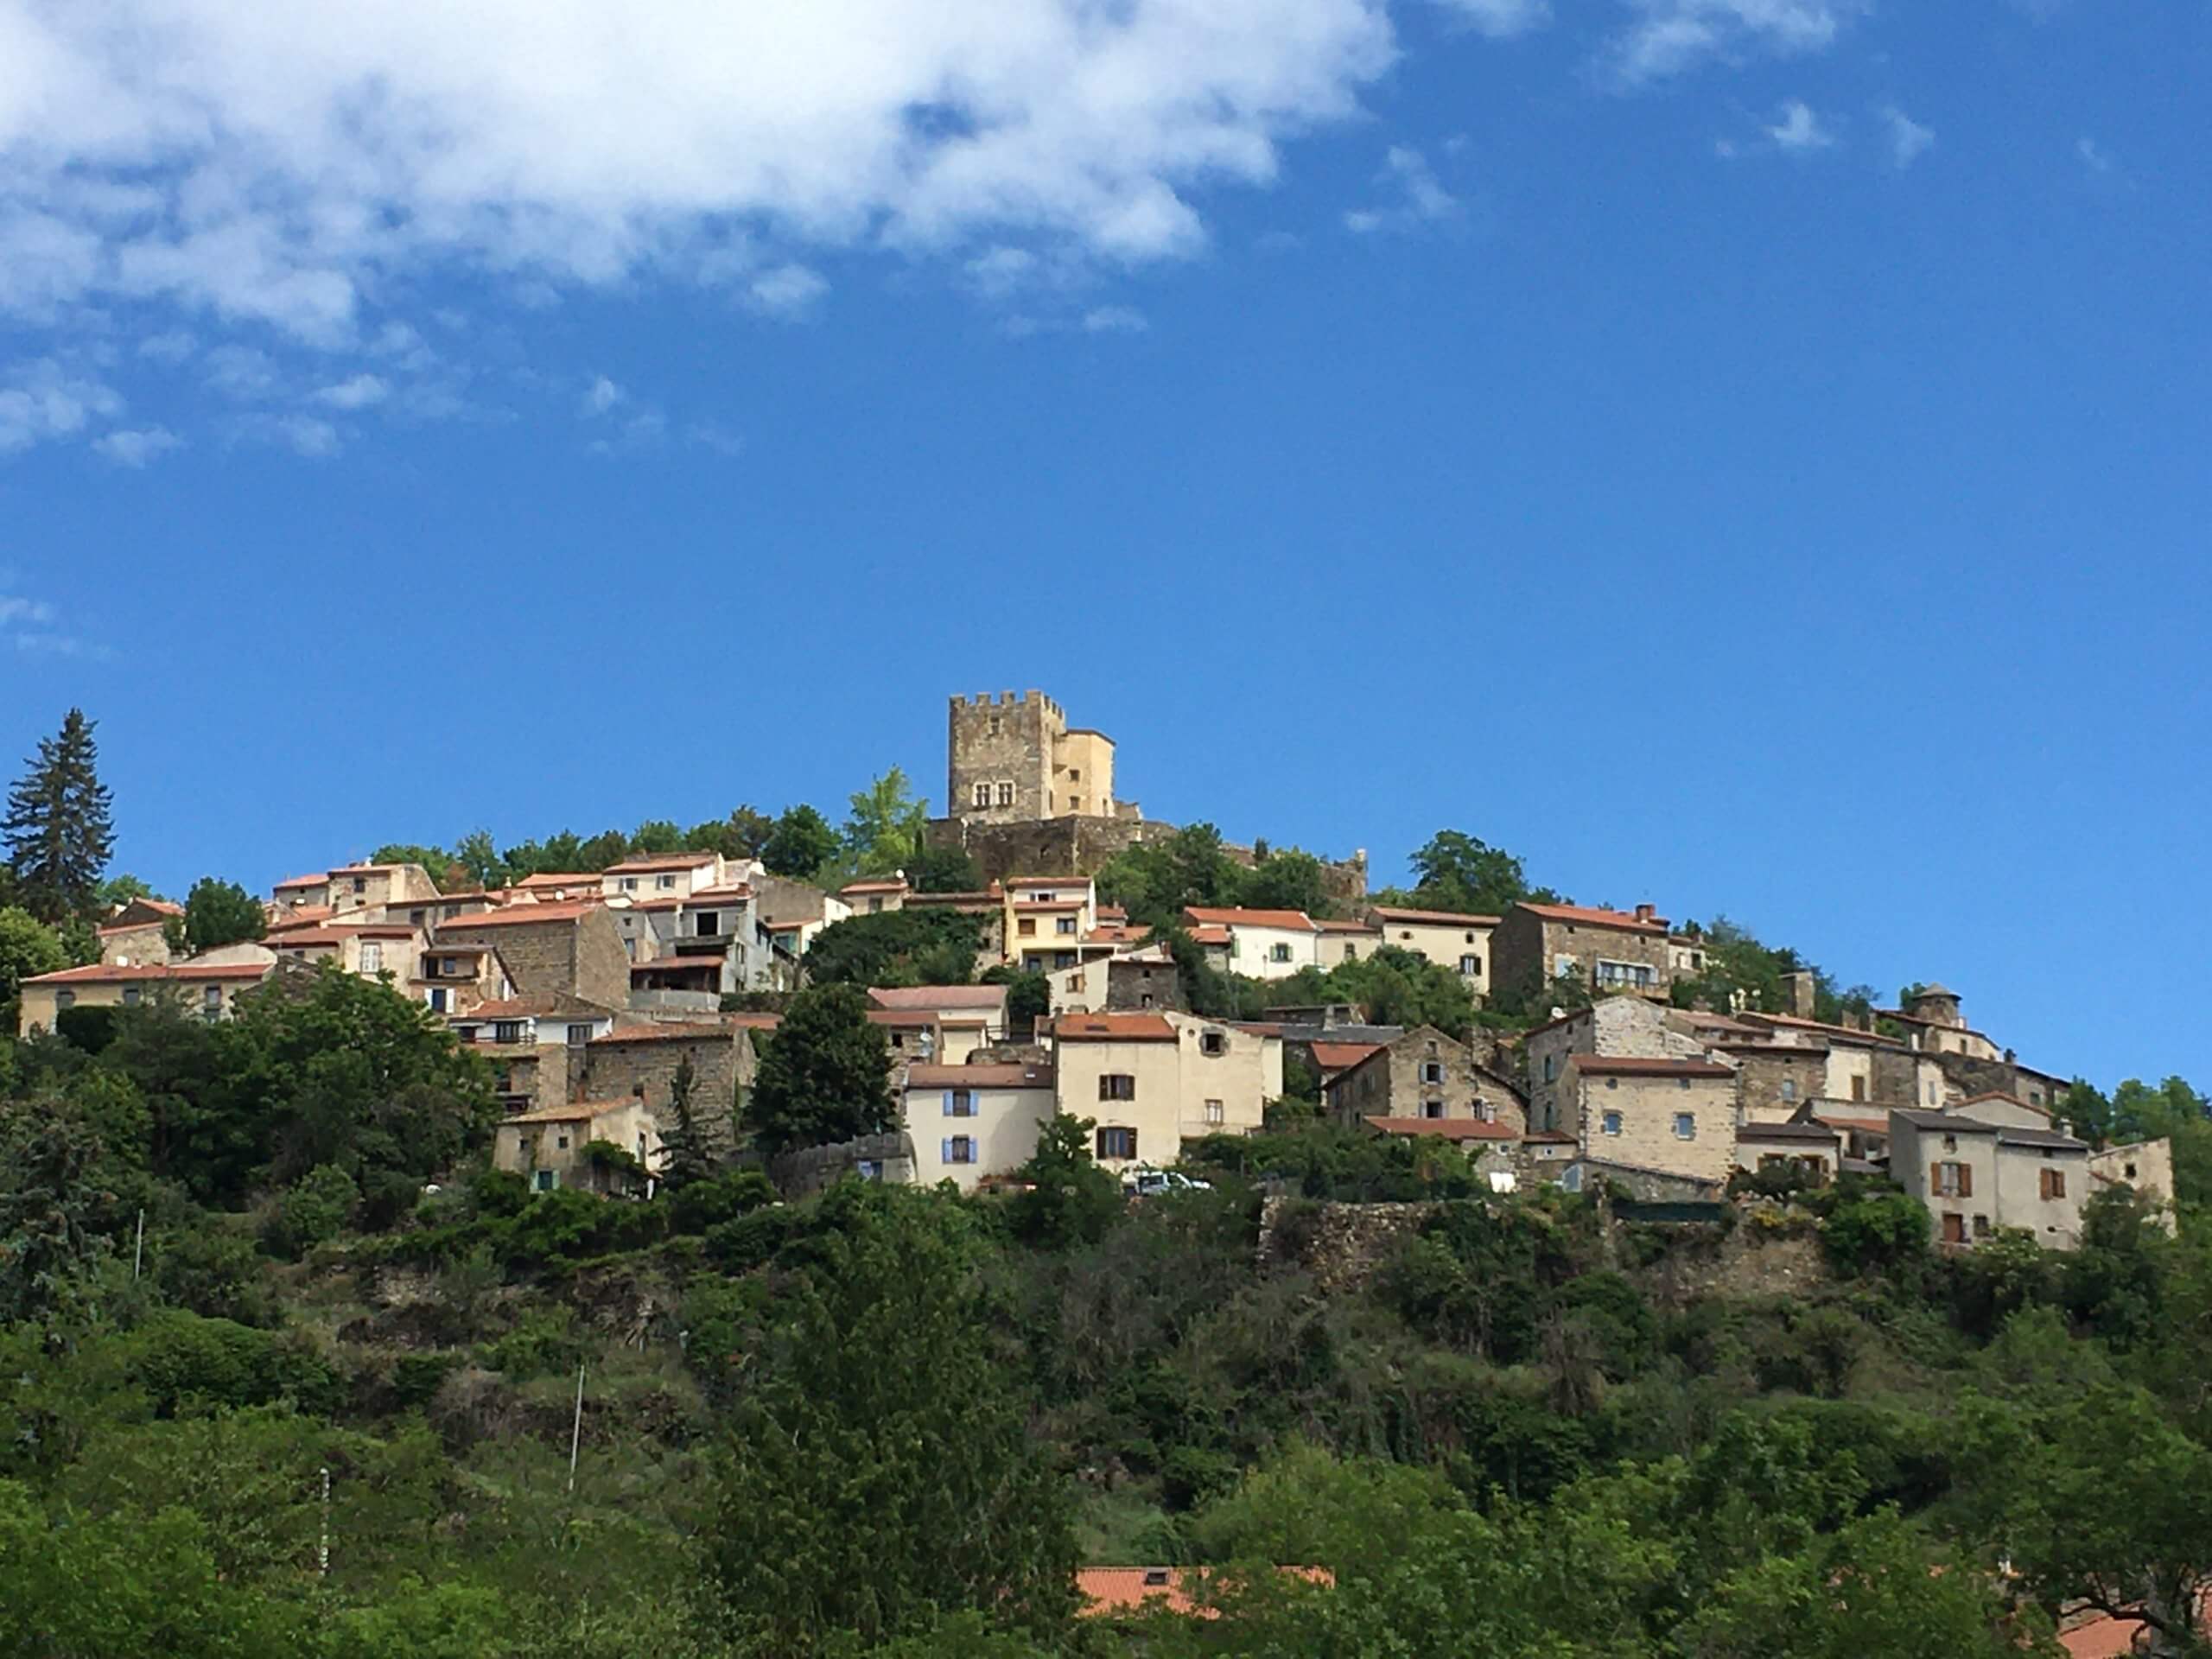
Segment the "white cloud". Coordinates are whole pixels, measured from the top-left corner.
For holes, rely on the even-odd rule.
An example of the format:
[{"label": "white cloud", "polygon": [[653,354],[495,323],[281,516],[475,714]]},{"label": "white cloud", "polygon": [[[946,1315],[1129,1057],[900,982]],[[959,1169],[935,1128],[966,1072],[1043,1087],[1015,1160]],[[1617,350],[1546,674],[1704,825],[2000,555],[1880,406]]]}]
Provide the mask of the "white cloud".
[{"label": "white cloud", "polygon": [[1540,27],[1550,20],[1550,10],[1547,0],[1437,0],[1447,10],[1458,13],[1483,34],[1502,38],[1522,34]]},{"label": "white cloud", "polygon": [[1420,150],[1395,145],[1387,152],[1385,166],[1376,177],[1396,199],[1384,205],[1347,212],[1343,218],[1347,228],[1356,232],[1408,229],[1454,217],[1461,211],[1459,200],[1442,187]]},{"label": "white cloud", "polygon": [[13,627],[26,624],[42,626],[54,620],[54,609],[50,603],[16,595],[0,594],[0,627]]},{"label": "white cloud", "polygon": [[2112,154],[2091,137],[2084,136],[2076,142],[2075,152],[2081,162],[2093,171],[2101,174],[2112,174],[2116,168],[2117,163]]},{"label": "white cloud", "polygon": [[279,378],[276,362],[269,353],[256,347],[231,344],[213,347],[205,354],[206,380],[210,388],[235,401],[248,402],[267,397],[276,391]]},{"label": "white cloud", "polygon": [[[523,294],[613,281],[645,268],[683,272],[718,238],[753,237],[785,250],[874,245],[920,251],[1024,242],[1120,262],[1185,254],[1205,240],[1193,199],[1211,187],[1271,183],[1285,137],[1356,112],[1358,95],[1395,58],[1384,0],[658,0],[646,25],[616,0],[387,0],[370,9],[213,0],[0,1],[0,310],[39,318],[68,303],[162,299],[340,346],[359,334],[360,311],[430,269],[473,268]],[[1492,30],[1524,26],[1540,10],[1524,0],[1459,0],[1460,9]]]},{"label": "white cloud", "polygon": [[976,289],[987,298],[1004,298],[1031,280],[1039,269],[1038,256],[1025,249],[999,245],[966,262],[965,271]]},{"label": "white cloud", "polygon": [[1610,44],[1605,63],[1619,81],[1635,85],[1681,73],[1710,59],[1757,51],[1787,54],[1821,50],[1833,44],[1847,23],[1868,8],[1869,0],[1625,0],[1638,18]]},{"label": "white cloud", "polygon": [[1808,105],[1801,100],[1791,100],[1783,105],[1779,121],[1763,129],[1777,147],[1786,152],[1801,153],[1832,147],[1835,142],[1834,135]]},{"label": "white cloud", "polygon": [[1130,334],[1145,332],[1149,326],[1146,318],[1134,308],[1124,306],[1112,305],[1092,308],[1082,319],[1082,327],[1088,333],[1116,333]]},{"label": "white cloud", "polygon": [[619,385],[603,375],[595,378],[581,400],[579,413],[588,419],[605,415],[626,400],[627,393]]},{"label": "white cloud", "polygon": [[320,389],[314,395],[315,401],[327,407],[343,410],[357,410],[382,402],[390,395],[390,385],[378,375],[364,372]]},{"label": "white cloud", "polygon": [[1901,169],[1909,167],[1936,143],[1936,134],[1932,129],[1914,121],[1896,106],[1885,106],[1879,111],[1888,133],[1893,165]]},{"label": "white cloud", "polygon": [[150,360],[173,366],[188,359],[197,348],[197,341],[190,332],[183,330],[168,330],[142,340],[137,348],[139,354]]},{"label": "white cloud", "polygon": [[237,438],[287,448],[304,459],[325,459],[337,454],[342,446],[340,430],[328,421],[304,414],[251,415],[233,423],[231,429]]},{"label": "white cloud", "polygon": [[804,315],[828,290],[829,283],[815,271],[800,264],[786,264],[760,273],[747,286],[753,307],[769,315],[789,317]]},{"label": "white cloud", "polygon": [[705,448],[727,456],[735,456],[743,451],[744,442],[742,436],[715,422],[709,421],[692,423],[686,430],[684,435],[686,442],[694,447]]},{"label": "white cloud", "polygon": [[95,420],[112,416],[124,409],[124,398],[111,388],[50,357],[16,365],[0,375],[0,455],[26,448],[40,441],[74,437]]},{"label": "white cloud", "polygon": [[163,427],[135,429],[117,429],[95,441],[92,448],[116,465],[139,469],[158,456],[182,447],[182,440]]},{"label": "white cloud", "polygon": [[[81,656],[105,661],[111,654],[105,648],[59,628],[60,609],[51,602],[22,595],[0,593],[0,640],[23,655]],[[14,572],[0,569],[0,582],[15,581]]]}]

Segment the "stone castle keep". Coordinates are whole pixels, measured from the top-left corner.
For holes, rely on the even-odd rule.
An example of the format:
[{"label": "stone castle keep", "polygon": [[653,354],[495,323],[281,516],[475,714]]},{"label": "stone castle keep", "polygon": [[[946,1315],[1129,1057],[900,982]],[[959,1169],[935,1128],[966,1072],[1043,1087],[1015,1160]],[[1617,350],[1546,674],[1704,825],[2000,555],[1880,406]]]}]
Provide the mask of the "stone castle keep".
[{"label": "stone castle keep", "polygon": [[1061,707],[1038,690],[951,698],[949,715],[947,813],[971,823],[1013,823],[1075,817],[1136,820],[1142,817],[1136,804],[1115,799],[1115,743],[1095,728],[1070,728]]},{"label": "stone castle keep", "polygon": [[[963,848],[974,858],[984,881],[1037,874],[1094,874],[1120,851],[1175,834],[1174,824],[1144,818],[1138,804],[1116,796],[1116,744],[1102,731],[1070,726],[1060,705],[1037,690],[950,698],[946,816],[931,821],[927,832],[932,844]],[[1325,864],[1325,878],[1333,895],[1350,903],[1364,897],[1366,870],[1363,855],[1348,862]],[[1250,863],[1251,849],[1230,846],[1230,855]]]}]

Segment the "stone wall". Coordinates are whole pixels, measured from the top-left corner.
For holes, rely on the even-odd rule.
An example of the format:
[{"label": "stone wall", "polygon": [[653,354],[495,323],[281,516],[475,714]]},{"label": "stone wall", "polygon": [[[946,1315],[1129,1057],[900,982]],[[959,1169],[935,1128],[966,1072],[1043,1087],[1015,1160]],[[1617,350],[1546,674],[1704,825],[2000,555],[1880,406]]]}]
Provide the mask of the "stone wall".
[{"label": "stone wall", "polygon": [[1948,1085],[1961,1098],[1968,1099],[1986,1093],[2008,1094],[2054,1114],[2058,1103],[2040,1077],[2025,1074],[2009,1054],[2000,1059],[1986,1059],[1953,1052],[1929,1052],[1924,1050],[1921,1052],[1938,1065]]},{"label": "stone wall", "polygon": [[690,1058],[695,1076],[692,1101],[696,1123],[721,1138],[734,1138],[734,1114],[743,1092],[750,1088],[758,1065],[749,1028],[699,1025],[682,1027],[664,1026],[617,1032],[586,1045],[583,1068],[576,1084],[576,1098],[591,1101],[618,1101],[641,1093],[665,1133],[675,1122],[671,1103],[673,1080],[683,1059]]},{"label": "stone wall", "polygon": [[1737,1064],[1737,1104],[1745,1121],[1763,1123],[1789,1122],[1802,1104],[1821,1095],[1827,1075],[1827,1051],[1815,1048],[1752,1047],[1739,1046],[1726,1051]]},{"label": "stone wall", "polygon": [[1813,1217],[1803,1212],[1770,1205],[1738,1205],[1735,1226],[1707,1242],[1688,1240],[1633,1274],[1656,1301],[1672,1308],[1713,1295],[1760,1300],[1781,1297],[1801,1297],[1827,1287],[1831,1280]]},{"label": "stone wall", "polygon": [[874,1166],[874,1179],[890,1184],[909,1184],[914,1180],[917,1160],[912,1139],[902,1131],[861,1137],[849,1141],[796,1150],[774,1161],[769,1167],[770,1177],[786,1198],[794,1201],[825,1189],[859,1170],[863,1163]]},{"label": "stone wall", "polygon": [[1370,1204],[1327,1203],[1298,1198],[1271,1198],[1263,1201],[1259,1227],[1258,1255],[1261,1266],[1306,1271],[1324,1294],[1336,1294],[1359,1288],[1389,1259],[1402,1240],[1411,1237],[1443,1206],[1438,1202]]},{"label": "stone wall", "polygon": [[1175,833],[1173,826],[1159,822],[1084,814],[1020,822],[987,822],[950,818],[931,820],[926,831],[932,846],[963,848],[975,861],[986,883],[1023,874],[1093,875],[1119,853],[1135,844],[1163,839]]},{"label": "stone wall", "polygon": [[[1048,817],[1055,744],[1067,726],[1059,707],[1038,691],[951,697],[949,705],[947,814],[1000,823],[1016,823]],[[1013,801],[1001,804],[1000,785],[1014,785]],[[979,785],[988,790],[987,806],[975,804],[975,790]]]}]

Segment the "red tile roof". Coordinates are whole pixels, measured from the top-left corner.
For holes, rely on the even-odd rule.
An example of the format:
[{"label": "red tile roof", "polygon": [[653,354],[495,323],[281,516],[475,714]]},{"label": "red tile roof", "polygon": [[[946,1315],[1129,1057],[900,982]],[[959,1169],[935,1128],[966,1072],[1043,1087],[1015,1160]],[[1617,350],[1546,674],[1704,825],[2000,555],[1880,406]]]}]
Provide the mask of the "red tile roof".
[{"label": "red tile roof", "polygon": [[1382,1048],[1384,1045],[1317,1040],[1311,1045],[1315,1065],[1325,1073],[1343,1071],[1358,1065]]},{"label": "red tile roof", "polygon": [[925,1009],[891,1009],[872,1007],[866,1010],[866,1018],[872,1023],[880,1026],[905,1028],[925,1028],[939,1022],[939,1017],[936,1013]]},{"label": "red tile roof", "polygon": [[1275,929],[1311,932],[1319,931],[1315,923],[1305,912],[1294,910],[1186,906],[1182,914],[1196,924]]},{"label": "red tile roof", "polygon": [[1382,1133],[1402,1135],[1420,1135],[1454,1141],[1513,1141],[1521,1138],[1510,1124],[1470,1118],[1431,1118],[1411,1116],[1378,1116],[1362,1119],[1363,1125]]},{"label": "red tile roof", "polygon": [[1568,1056],[1568,1063],[1584,1075],[1671,1077],[1731,1079],[1736,1075],[1729,1067],[1711,1062],[1689,1059],[1631,1057],[1607,1057],[1578,1054]]},{"label": "red tile roof", "polygon": [[102,938],[149,931],[160,931],[165,926],[165,918],[153,918],[133,922],[103,925],[95,930],[97,936]]},{"label": "red tile roof", "polygon": [[699,868],[714,861],[717,855],[711,852],[694,852],[657,855],[641,855],[626,860],[608,867],[604,874],[671,872]]},{"label": "red tile roof", "polygon": [[1227,927],[1216,925],[1197,925],[1187,930],[1193,942],[1203,945],[1211,944],[1227,945],[1231,938]]},{"label": "red tile roof", "polygon": [[990,1010],[1003,1007],[1008,990],[1005,985],[979,986],[932,986],[871,988],[867,995],[880,1008],[903,1009],[963,1009]]},{"label": "red tile roof", "polygon": [[895,893],[907,891],[908,883],[902,880],[872,880],[854,881],[847,884],[837,890],[840,896],[848,893]]},{"label": "red tile roof", "polygon": [[1502,918],[1495,915],[1453,912],[1402,907],[1377,906],[1370,908],[1370,915],[1389,921],[1420,925],[1466,927],[1495,927]]},{"label": "red tile roof", "polygon": [[959,1065],[917,1065],[908,1067],[907,1081],[909,1088],[1052,1088],[1054,1071],[1048,1065],[1007,1063]]},{"label": "red tile roof", "polygon": [[686,905],[699,905],[714,901],[725,902],[752,898],[752,890],[748,884],[737,883],[700,889],[679,901]]},{"label": "red tile roof", "polygon": [[96,983],[133,983],[147,982],[202,982],[232,979],[257,981],[266,977],[273,963],[247,963],[214,964],[185,963],[172,964],[87,964],[26,978],[19,982],[23,985]]},{"label": "red tile roof", "polygon": [[1159,1014],[1068,1014],[1053,1017],[1049,1022],[1050,1033],[1057,1041],[1177,1041],[1174,1026]]},{"label": "red tile roof", "polygon": [[540,902],[514,905],[498,911],[466,914],[438,921],[438,934],[493,927],[573,922],[588,912],[602,906],[575,902],[550,903]]},{"label": "red tile roof", "polygon": [[[1211,1610],[1199,1608],[1192,1594],[1213,1570],[1204,1567],[1103,1567],[1077,1568],[1076,1577],[1082,1616],[1094,1617],[1139,1611],[1150,1603],[1176,1613],[1204,1612],[1211,1617]],[[1334,1575],[1324,1567],[1280,1567],[1275,1571],[1323,1585],[1334,1585]]]},{"label": "red tile roof", "polygon": [[638,1105],[639,1102],[633,1098],[595,1103],[579,1102],[564,1105],[543,1107],[506,1116],[500,1121],[500,1124],[586,1122],[620,1112]]},{"label": "red tile roof", "polygon": [[544,888],[598,887],[601,881],[600,874],[590,873],[541,873],[525,877],[514,885],[521,890],[531,891]]},{"label": "red tile roof", "polygon": [[327,872],[296,876],[276,883],[271,891],[277,893],[326,885],[329,878]]},{"label": "red tile roof", "polygon": [[1817,1112],[1813,1115],[1815,1122],[1828,1128],[1883,1136],[1889,1135],[1889,1125],[1886,1117],[1873,1117]]},{"label": "red tile roof", "polygon": [[1547,920],[1665,934],[1669,924],[1662,918],[1640,918],[1632,913],[1604,908],[1523,902],[1518,907]]}]

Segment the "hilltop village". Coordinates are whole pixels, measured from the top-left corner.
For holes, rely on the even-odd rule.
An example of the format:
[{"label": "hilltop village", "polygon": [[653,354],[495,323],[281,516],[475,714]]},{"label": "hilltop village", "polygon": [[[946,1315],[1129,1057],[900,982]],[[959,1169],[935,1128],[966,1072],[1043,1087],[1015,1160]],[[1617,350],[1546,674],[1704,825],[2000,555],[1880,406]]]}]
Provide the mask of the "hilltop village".
[{"label": "hilltop village", "polygon": [[[1919,984],[1896,1007],[1828,1007],[1814,971],[1784,973],[1770,1007],[1700,995],[1712,941],[1643,904],[1624,910],[1527,898],[1484,914],[1370,899],[1364,857],[1310,862],[1327,910],[1192,904],[1135,921],[1116,880],[1131,859],[1179,836],[1117,794],[1115,743],[1036,691],[950,700],[945,814],[923,827],[925,843],[964,861],[977,886],[926,892],[902,869],[832,887],[772,872],[761,858],[705,849],[626,856],[601,868],[537,872],[487,891],[413,861],[347,863],[281,880],[267,897],[260,937],[190,951],[174,903],[134,898],[98,928],[99,961],[23,980],[20,1031],[58,1028],[80,1010],[175,999],[215,1020],[270,979],[329,968],[391,985],[488,1062],[502,1107],[493,1161],[543,1191],[653,1179],[690,1101],[728,1103],[725,1149],[738,1149],[745,1103],[787,1004],[854,941],[942,918],[965,959],[930,983],[902,967],[861,987],[888,1071],[896,1123],[830,1144],[778,1146],[771,1170],[787,1193],[816,1190],[849,1173],[881,1181],[988,1188],[1028,1165],[1056,1116],[1084,1120],[1091,1157],[1136,1188],[1176,1164],[1185,1142],[1318,1117],[1379,1136],[1451,1144],[1500,1192],[1538,1184],[1614,1191],[1646,1204],[1710,1204],[1749,1181],[1885,1174],[1928,1208],[1937,1240],[1960,1249],[2016,1230],[2055,1249],[2074,1245],[2091,1194],[2120,1185],[2170,1200],[2173,1172],[2165,1141],[2093,1147],[2063,1116],[2069,1081],[1972,1026],[1959,992]],[[1390,965],[1464,988],[1465,1019],[1384,1022],[1355,1000],[1300,1001],[1294,993],[1360,964]],[[1251,867],[1261,850],[1224,847],[1219,856]]]}]

